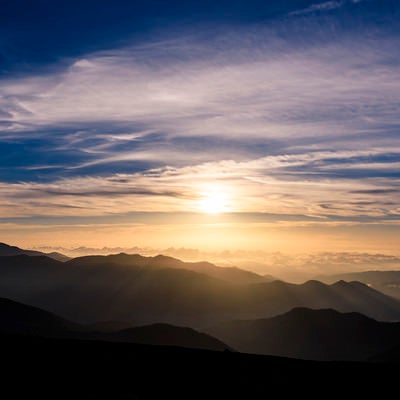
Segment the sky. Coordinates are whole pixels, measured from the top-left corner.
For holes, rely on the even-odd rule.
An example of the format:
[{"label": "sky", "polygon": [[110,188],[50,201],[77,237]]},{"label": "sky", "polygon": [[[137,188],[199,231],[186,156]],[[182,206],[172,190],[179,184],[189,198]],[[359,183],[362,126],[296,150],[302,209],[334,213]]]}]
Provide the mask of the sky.
[{"label": "sky", "polygon": [[207,251],[235,250],[297,252],[331,251],[399,253],[400,223],[400,2],[396,0],[282,0],[278,2],[254,0],[141,1],[103,0],[40,1],[2,0],[0,12],[0,241],[25,247],[111,247],[192,248]]}]

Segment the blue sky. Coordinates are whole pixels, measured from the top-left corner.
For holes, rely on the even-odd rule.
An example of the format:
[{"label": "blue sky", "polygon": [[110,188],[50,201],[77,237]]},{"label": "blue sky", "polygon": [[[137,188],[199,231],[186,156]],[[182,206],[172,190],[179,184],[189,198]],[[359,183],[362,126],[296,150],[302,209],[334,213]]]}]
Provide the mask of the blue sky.
[{"label": "blue sky", "polygon": [[[270,229],[289,224],[300,236],[305,225],[316,234],[324,226],[326,241],[340,227],[357,225],[368,236],[371,230],[394,240],[400,215],[400,112],[399,2],[392,0],[278,1],[84,1],[55,2],[2,1],[0,19],[0,232],[6,239],[35,244],[59,244],[63,230],[96,229],[98,245],[108,245],[109,232],[120,232],[126,244],[136,244],[138,229],[146,229],[146,244],[157,236],[164,245],[187,245],[180,224],[210,225],[210,217],[218,225],[230,226],[243,240],[232,239],[231,246],[247,246],[255,232],[262,237],[258,224],[267,224]],[[224,216],[204,216],[204,199],[223,202]],[[191,231],[194,243],[204,239],[203,226],[198,237]],[[32,225],[43,234],[33,241]],[[361,238],[351,249],[366,247]],[[75,237],[86,238],[86,232]]]}]

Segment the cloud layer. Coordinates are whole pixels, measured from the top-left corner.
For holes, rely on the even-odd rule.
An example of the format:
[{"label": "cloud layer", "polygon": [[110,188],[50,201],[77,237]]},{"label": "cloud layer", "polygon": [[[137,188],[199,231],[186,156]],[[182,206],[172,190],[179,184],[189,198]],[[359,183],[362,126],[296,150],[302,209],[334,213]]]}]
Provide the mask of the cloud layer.
[{"label": "cloud layer", "polygon": [[347,11],[370,1],[342,1],[317,2],[269,23],[235,27],[230,26],[161,36],[63,61],[46,72],[0,78],[0,145],[4,155],[0,168],[0,216],[5,223],[11,219],[63,216],[68,217],[96,217],[137,213],[198,213],[200,200],[211,190],[224,191],[229,201],[229,210],[237,213],[258,215],[254,222],[264,220],[265,215],[279,215],[284,222],[288,215],[342,222],[391,222],[400,220],[400,135],[400,74],[397,35],[392,22],[383,28],[356,15],[342,21],[329,11]]}]

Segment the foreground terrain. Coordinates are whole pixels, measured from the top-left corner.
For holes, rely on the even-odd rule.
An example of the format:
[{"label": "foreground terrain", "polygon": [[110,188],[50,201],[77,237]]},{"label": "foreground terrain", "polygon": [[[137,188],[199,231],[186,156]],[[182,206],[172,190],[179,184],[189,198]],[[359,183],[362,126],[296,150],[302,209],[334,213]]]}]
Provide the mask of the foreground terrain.
[{"label": "foreground terrain", "polygon": [[29,336],[1,335],[2,364],[5,368],[2,377],[2,391],[10,390],[11,398],[126,399],[226,399],[230,398],[253,399],[266,398],[272,396],[304,395],[308,398],[321,398],[324,394],[361,396],[366,394],[383,396],[392,390],[398,370],[394,365],[373,363],[329,363],[295,360],[275,357],[251,355],[232,352],[218,352],[170,347],[64,339],[46,339]]}]

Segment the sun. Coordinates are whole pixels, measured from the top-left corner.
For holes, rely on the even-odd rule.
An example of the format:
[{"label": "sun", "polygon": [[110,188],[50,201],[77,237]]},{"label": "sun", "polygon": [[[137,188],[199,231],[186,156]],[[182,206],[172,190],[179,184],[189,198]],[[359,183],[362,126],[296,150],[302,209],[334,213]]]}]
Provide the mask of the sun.
[{"label": "sun", "polygon": [[219,214],[228,211],[227,199],[225,194],[220,192],[210,192],[203,195],[203,197],[200,201],[200,209],[204,212],[210,214]]}]

